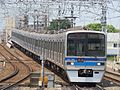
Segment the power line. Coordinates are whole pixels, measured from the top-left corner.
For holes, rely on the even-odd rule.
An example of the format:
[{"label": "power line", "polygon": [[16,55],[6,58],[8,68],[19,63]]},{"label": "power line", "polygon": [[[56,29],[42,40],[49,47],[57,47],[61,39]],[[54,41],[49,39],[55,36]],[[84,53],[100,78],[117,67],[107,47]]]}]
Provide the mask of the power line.
[{"label": "power line", "polygon": [[[51,20],[55,18],[69,16],[71,16],[69,15],[74,16],[79,18],[76,19],[82,18],[82,15],[83,17],[85,12],[86,12],[94,15],[96,19],[96,16],[100,18],[101,16],[101,22],[102,24],[105,23],[103,24],[107,23],[103,20],[106,20],[106,17],[110,18],[107,15],[108,12],[109,14],[109,10],[112,10],[119,13],[119,8],[120,10],[119,6],[118,8],[114,7],[116,6],[115,3],[116,2],[120,2],[119,0],[114,0],[116,1],[110,0],[0,0],[0,4],[3,9],[2,9],[5,15],[6,17],[6,15],[10,15],[11,17],[11,13],[13,15],[19,14],[23,15],[21,14],[28,14],[26,15],[30,16],[30,13],[36,9],[40,11],[38,12],[47,12],[45,13],[49,16],[49,20]],[[11,7],[16,7],[16,9],[17,13],[12,12],[11,8],[12,9],[15,9]],[[75,8],[74,9],[74,11],[73,15],[71,15],[71,12],[73,8]],[[71,7],[73,7],[72,9]]]}]

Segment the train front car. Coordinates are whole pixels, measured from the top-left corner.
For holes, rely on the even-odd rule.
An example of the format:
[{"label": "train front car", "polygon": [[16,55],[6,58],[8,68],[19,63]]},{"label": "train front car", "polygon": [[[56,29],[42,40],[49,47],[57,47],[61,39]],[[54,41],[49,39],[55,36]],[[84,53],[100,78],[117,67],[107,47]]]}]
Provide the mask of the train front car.
[{"label": "train front car", "polygon": [[65,61],[66,70],[68,77],[70,81],[71,82],[88,83],[97,83],[101,82],[102,79],[105,71],[106,59],[106,36],[103,32],[87,31],[70,31],[66,33],[66,38]]}]

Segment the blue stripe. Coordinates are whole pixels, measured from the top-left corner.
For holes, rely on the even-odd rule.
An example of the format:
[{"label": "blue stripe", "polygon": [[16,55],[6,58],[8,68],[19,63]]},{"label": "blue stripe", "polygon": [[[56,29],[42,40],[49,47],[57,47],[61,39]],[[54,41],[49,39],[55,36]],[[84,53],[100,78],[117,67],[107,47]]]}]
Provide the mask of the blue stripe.
[{"label": "blue stripe", "polygon": [[76,61],[79,59],[83,60],[84,61],[106,61],[106,58],[70,58],[68,57],[63,60],[67,61],[71,60]]},{"label": "blue stripe", "polygon": [[84,62],[82,63],[74,62],[74,66],[98,66],[97,63],[99,62]]}]

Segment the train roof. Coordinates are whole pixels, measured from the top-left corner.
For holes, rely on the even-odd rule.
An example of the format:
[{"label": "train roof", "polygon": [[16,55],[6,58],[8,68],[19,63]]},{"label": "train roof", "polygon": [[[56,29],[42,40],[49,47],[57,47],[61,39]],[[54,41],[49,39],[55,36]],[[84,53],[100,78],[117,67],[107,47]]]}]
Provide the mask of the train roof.
[{"label": "train roof", "polygon": [[93,33],[97,33],[106,34],[104,32],[96,31],[82,30],[71,30],[73,31],[69,30],[71,31],[66,31],[61,33],[53,34],[47,34],[32,32],[22,30],[14,29],[13,32],[15,32],[19,34],[21,34],[28,37],[36,39],[40,39],[47,40],[45,39],[49,40],[47,39],[54,40],[64,40],[64,38],[65,38],[67,34],[72,33],[84,32]]},{"label": "train roof", "polygon": [[74,33],[83,32],[94,33],[98,33],[105,34],[105,32],[98,31],[88,30],[72,30],[74,31],[69,31],[65,32],[68,34],[69,33]]},{"label": "train roof", "polygon": [[[22,35],[35,39],[40,39],[47,40],[45,39],[49,40],[47,39],[53,40],[63,40],[65,36],[64,34],[66,33],[54,34],[45,34],[33,32],[26,31],[22,30],[15,29],[12,31]],[[53,39],[51,39],[51,38],[52,38]]]}]

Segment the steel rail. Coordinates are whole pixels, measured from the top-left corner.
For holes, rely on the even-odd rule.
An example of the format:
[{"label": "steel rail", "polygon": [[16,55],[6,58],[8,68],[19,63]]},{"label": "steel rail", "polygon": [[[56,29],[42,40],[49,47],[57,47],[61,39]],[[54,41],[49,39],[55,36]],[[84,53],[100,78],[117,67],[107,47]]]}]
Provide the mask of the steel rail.
[{"label": "steel rail", "polygon": [[3,48],[12,56],[18,61],[21,63],[28,69],[29,73],[27,75],[16,82],[14,83],[1,88],[1,90],[5,90],[11,88],[20,83],[26,79],[31,75],[32,70],[28,65],[23,62],[16,56],[7,49],[2,45]]},{"label": "steel rail", "polygon": [[7,76],[6,76],[1,79],[0,78],[0,83],[1,83],[13,77],[18,74],[19,70],[12,62],[10,62],[8,58],[6,58],[6,56],[0,52],[0,54],[8,61],[6,62],[10,63],[14,70],[14,71]]},{"label": "steel rail", "polygon": [[120,85],[120,73],[115,73],[108,71],[106,71],[104,77],[104,78],[112,81]]}]

